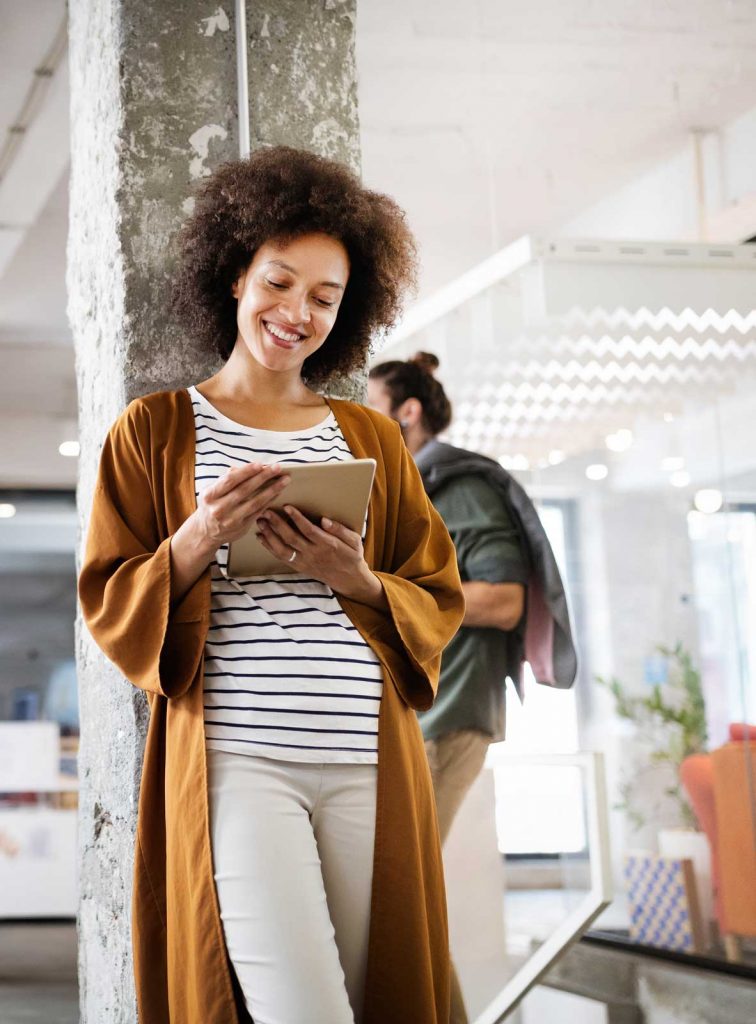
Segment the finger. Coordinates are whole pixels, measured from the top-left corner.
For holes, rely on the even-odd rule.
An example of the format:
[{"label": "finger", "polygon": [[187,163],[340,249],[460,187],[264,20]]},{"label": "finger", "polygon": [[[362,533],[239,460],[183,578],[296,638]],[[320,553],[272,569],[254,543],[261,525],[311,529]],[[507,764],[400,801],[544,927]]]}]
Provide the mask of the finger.
[{"label": "finger", "polygon": [[297,529],[306,539],[313,543],[322,542],[324,535],[324,531],[314,524],[298,509],[293,506],[285,505],[284,510],[290,518]]},{"label": "finger", "polygon": [[268,524],[258,519],[259,527],[257,535],[265,548],[270,552],[283,561],[289,561],[292,550],[295,550],[292,545],[286,543],[272,530]]},{"label": "finger", "polygon": [[342,524],[334,522],[326,517],[322,517],[321,522],[324,531],[329,535],[337,538],[354,550],[359,550],[362,545],[362,541],[359,534],[349,529]]},{"label": "finger", "polygon": [[297,529],[293,526],[279,513],[272,509],[267,509],[257,520],[261,523],[266,523],[271,530],[286,544],[291,548],[300,549],[305,545],[309,543],[308,539]]},{"label": "finger", "polygon": [[287,474],[271,479],[264,485],[242,500],[247,515],[253,515],[267,509],[274,498],[284,490],[289,483],[291,478]]},{"label": "finger", "polygon": [[275,464],[251,463],[231,468],[204,492],[213,498],[223,497],[239,486],[247,481],[252,481],[252,491],[256,480],[259,487],[260,478],[264,479],[270,476],[273,471],[281,472],[281,467]]}]

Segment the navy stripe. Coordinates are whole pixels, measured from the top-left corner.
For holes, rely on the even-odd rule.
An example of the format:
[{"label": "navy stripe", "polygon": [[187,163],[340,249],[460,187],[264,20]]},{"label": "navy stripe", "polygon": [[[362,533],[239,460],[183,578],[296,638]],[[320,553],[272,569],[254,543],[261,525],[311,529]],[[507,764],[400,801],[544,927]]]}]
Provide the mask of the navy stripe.
[{"label": "navy stripe", "polygon": [[323,656],[306,656],[294,655],[278,656],[257,654],[253,660],[245,656],[218,656],[214,655],[206,656],[205,661],[234,662],[247,662],[251,660],[257,662],[266,661],[320,663],[330,663],[368,665],[375,665],[374,661],[365,661],[360,659],[342,658]]},{"label": "navy stripe", "polygon": [[[240,585],[289,584],[294,583],[303,585],[308,584],[317,584],[326,589],[326,584],[314,579],[306,578],[297,578],[295,573],[280,579],[272,577],[267,577],[263,576],[246,578],[235,578],[235,582]],[[224,593],[219,591],[215,591],[212,593]]]},{"label": "navy stripe", "polygon": [[[211,711],[230,710],[287,714],[312,715],[347,717],[379,718],[379,714],[364,712],[363,713],[339,711],[315,710],[309,709],[305,710],[301,710],[293,708],[273,708],[263,707],[247,706],[204,705],[205,710]],[[213,724],[222,724],[215,721]]]},{"label": "navy stripe", "polygon": [[373,736],[376,734],[372,731],[349,729],[307,728],[302,727],[281,725],[271,726],[263,724],[251,723],[234,723],[213,721],[206,724],[236,729],[240,728],[247,729],[256,729],[272,731],[290,731],[304,733],[315,733],[339,735],[354,735]]},{"label": "navy stripe", "polygon": [[[322,451],[339,450],[350,456],[351,452],[338,434],[338,426],[330,426],[324,429],[334,430],[334,437],[320,437],[313,427],[313,434],[307,437],[291,437],[287,432],[269,431],[262,428],[247,428],[251,434],[240,431],[224,430],[218,427],[201,424],[196,424],[197,440],[202,442],[216,440],[221,444],[232,448],[232,443],[223,440],[223,436],[232,436],[246,438],[251,442],[244,448],[251,453],[258,452],[276,453],[259,447],[256,442],[261,432],[267,435],[280,434],[280,444],[300,443],[300,450],[310,450],[317,453]],[[301,442],[321,442],[325,445],[330,445],[330,448],[315,448]],[[207,436],[198,436],[201,430],[207,431]]]},{"label": "navy stripe", "polygon": [[[325,639],[293,640],[287,637],[273,639],[259,638],[241,640],[207,641],[207,645],[217,646],[258,644],[262,643],[271,644],[286,644],[297,643],[332,646],[336,645],[341,646],[347,646],[365,648],[364,642],[360,641],[331,640]],[[255,660],[259,660],[258,656],[254,655]]]},{"label": "navy stripe", "polygon": [[204,677],[254,678],[259,679],[267,678],[276,679],[285,679],[300,678],[305,680],[312,679],[323,679],[340,682],[347,681],[376,684],[382,684],[382,680],[365,677],[358,677],[343,675],[336,677],[331,673],[327,674],[320,674],[308,673],[304,674],[290,673],[240,673],[229,671],[223,672],[205,672]]},{"label": "navy stripe", "polygon": [[380,696],[367,695],[363,694],[356,695],[313,691],[277,691],[237,689],[210,688],[206,688],[204,693],[242,694],[255,696],[259,695],[268,696],[287,696],[328,697],[340,699],[369,700],[381,700]]},{"label": "navy stripe", "polygon": [[296,744],[289,744],[277,743],[266,741],[245,739],[233,737],[213,737],[208,735],[206,738],[213,740],[241,743],[250,743],[259,746],[273,747],[291,749],[316,750],[347,752],[377,753],[377,747],[373,748],[363,747],[345,747],[323,746]]},{"label": "navy stripe", "polygon": [[[301,609],[280,609],[276,611],[276,615],[289,615],[312,614],[330,616],[341,615],[346,617],[344,611],[340,608],[334,611],[327,611],[316,608],[305,608]],[[249,612],[249,606],[240,607],[233,606],[231,607],[211,607],[211,611],[216,613],[234,611],[242,611]]]},{"label": "navy stripe", "polygon": [[[359,632],[355,626],[343,626],[338,623],[301,623],[285,624],[275,621],[264,622],[217,624],[209,627],[209,631],[224,629],[225,630],[244,628],[257,629],[264,628],[301,629],[309,628],[312,629],[323,629],[328,628]],[[308,642],[294,639],[292,642]]]},{"label": "navy stripe", "polygon": [[[310,450],[319,455],[337,451],[350,456],[351,452],[335,443],[326,448],[319,449],[308,446],[302,446],[286,451],[277,448],[272,449],[262,448],[257,445],[252,446],[235,444],[218,439],[214,434],[208,437],[200,437],[196,438],[197,445],[204,443],[213,443],[220,444],[225,448],[242,451],[248,456],[252,456],[260,454],[276,455],[279,460],[304,450]],[[210,454],[225,454],[221,451],[206,451],[198,449],[197,454],[200,460]],[[249,462],[258,461],[250,457]],[[312,463],[319,460],[306,460]]]},{"label": "navy stripe", "polygon": [[[319,440],[318,434],[293,437],[289,436],[289,432],[281,431],[272,431],[261,428],[247,427],[246,430],[239,431],[225,430],[219,427],[211,427],[207,424],[196,424],[197,429],[203,429],[215,434],[244,437],[254,440],[254,435],[262,432],[269,433],[281,433],[287,442]],[[331,431],[335,433],[339,433],[339,427],[337,423],[328,423],[329,416],[309,430],[314,431]],[[220,422],[216,416],[204,416],[203,418],[211,419],[216,423]],[[192,402],[194,406],[199,407],[198,403]],[[329,439],[322,438],[326,443]]]}]

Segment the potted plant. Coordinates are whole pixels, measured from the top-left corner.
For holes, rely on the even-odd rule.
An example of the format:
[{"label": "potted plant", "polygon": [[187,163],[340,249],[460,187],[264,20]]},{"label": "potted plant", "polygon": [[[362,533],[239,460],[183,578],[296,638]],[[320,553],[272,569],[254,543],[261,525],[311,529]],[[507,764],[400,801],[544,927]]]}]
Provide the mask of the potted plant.
[{"label": "potted plant", "polygon": [[646,772],[666,768],[669,779],[664,791],[677,805],[681,821],[686,827],[697,829],[697,822],[679,782],[679,767],[687,756],[706,751],[707,733],[704,702],[700,672],[694,667],[690,653],[679,643],[673,648],[658,646],[657,651],[668,660],[670,669],[668,682],[655,684],[649,694],[641,696],[630,695],[626,687],[616,678],[596,677],[596,681],[610,691],[614,699],[616,715],[636,725],[650,748],[648,766],[624,778],[621,789],[623,801],[621,806],[637,829],[645,823],[645,816],[637,805],[636,794]]},{"label": "potted plant", "polygon": [[646,816],[639,804],[639,794],[651,775],[662,773],[664,794],[672,800],[677,813],[677,821],[658,831],[659,853],[665,856],[690,858],[694,864],[699,901],[707,929],[713,913],[710,849],[680,784],[679,769],[684,759],[691,755],[706,752],[707,730],[701,676],[688,651],[679,643],[672,648],[660,646],[656,650],[668,661],[668,679],[664,684],[656,683],[646,695],[638,696],[630,693],[618,679],[597,676],[595,680],[613,695],[616,715],[635,725],[648,752],[647,761],[627,771],[620,784],[621,802],[616,806],[624,811],[636,830],[646,824]]}]

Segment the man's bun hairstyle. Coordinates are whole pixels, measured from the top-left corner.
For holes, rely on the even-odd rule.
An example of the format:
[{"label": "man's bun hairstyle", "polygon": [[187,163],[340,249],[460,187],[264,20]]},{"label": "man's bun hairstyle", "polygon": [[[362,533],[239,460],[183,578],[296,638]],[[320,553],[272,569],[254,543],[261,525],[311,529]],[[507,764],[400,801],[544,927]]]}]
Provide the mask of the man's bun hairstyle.
[{"label": "man's bun hairstyle", "polygon": [[396,360],[383,362],[372,367],[369,373],[370,379],[379,380],[390,396],[392,412],[399,408],[408,398],[416,398],[423,408],[423,424],[426,430],[434,436],[444,431],[451,423],[452,415],[452,407],[443,387],[434,374],[441,364],[436,354],[419,351],[407,361]]}]

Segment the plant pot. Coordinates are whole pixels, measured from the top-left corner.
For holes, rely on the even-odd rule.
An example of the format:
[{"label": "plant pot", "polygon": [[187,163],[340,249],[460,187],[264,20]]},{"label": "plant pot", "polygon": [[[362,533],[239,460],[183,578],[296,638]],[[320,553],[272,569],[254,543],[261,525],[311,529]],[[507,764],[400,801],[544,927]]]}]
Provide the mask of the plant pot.
[{"label": "plant pot", "polygon": [[704,930],[704,938],[707,948],[712,944],[712,924],[714,917],[714,898],[710,847],[706,834],[690,829],[665,829],[658,832],[658,846],[660,855],[680,859],[689,859],[693,864],[698,902]]}]

